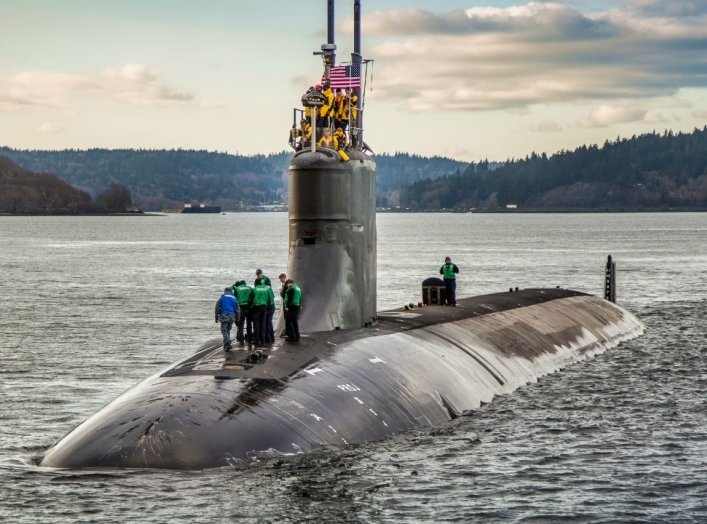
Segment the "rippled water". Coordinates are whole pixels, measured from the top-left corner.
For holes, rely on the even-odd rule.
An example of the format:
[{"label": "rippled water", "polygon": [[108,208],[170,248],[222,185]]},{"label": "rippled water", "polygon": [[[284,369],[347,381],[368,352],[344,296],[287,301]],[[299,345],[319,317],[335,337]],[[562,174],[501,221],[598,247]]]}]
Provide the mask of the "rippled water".
[{"label": "rippled water", "polygon": [[176,360],[192,353],[203,341],[218,336],[211,309],[223,286],[237,278],[252,279],[257,266],[274,278],[286,267],[286,214],[231,214],[206,216],[120,217],[0,217],[0,376],[3,396],[0,405],[0,518],[5,522],[199,522],[228,521],[425,522],[448,521],[481,522],[707,522],[707,297],[707,215],[701,214],[489,215],[463,214],[379,215],[379,308],[394,308],[418,298],[421,280],[434,274],[448,253],[461,268],[458,295],[471,295],[521,287],[561,285],[600,295],[605,256],[612,253],[619,266],[619,302],[644,321],[647,334],[595,358],[539,380],[445,427],[410,433],[382,442],[312,454],[289,461],[274,460],[246,470],[214,470],[199,472],[131,471],[76,472],[41,469],[34,464],[45,449],[124,390]]}]

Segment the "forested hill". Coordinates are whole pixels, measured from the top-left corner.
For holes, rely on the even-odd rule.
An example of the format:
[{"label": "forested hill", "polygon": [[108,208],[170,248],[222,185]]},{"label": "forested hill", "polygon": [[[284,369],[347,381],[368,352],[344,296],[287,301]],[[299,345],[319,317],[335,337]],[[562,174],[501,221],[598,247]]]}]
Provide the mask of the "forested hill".
[{"label": "forested hill", "polygon": [[129,188],[137,205],[146,210],[158,210],[166,208],[181,208],[184,203],[194,201],[217,203],[228,209],[235,209],[243,205],[276,202],[280,201],[290,155],[285,153],[271,155],[239,156],[213,152],[188,150],[114,150],[100,149],[49,151],[0,148],[0,153],[26,168],[35,171],[49,172],[92,194],[97,194],[115,182]]},{"label": "forested hill", "polygon": [[87,193],[80,191],[53,175],[36,173],[21,168],[6,158],[0,156],[0,213],[22,214],[27,213],[33,213],[76,212],[90,203],[91,199]]},{"label": "forested hill", "polygon": [[378,207],[400,207],[400,194],[402,189],[415,181],[425,179],[436,179],[444,176],[461,175],[469,166],[469,162],[461,162],[440,156],[426,157],[404,153],[397,153],[393,155],[385,154],[376,155],[378,195]]},{"label": "forested hill", "polygon": [[707,209],[707,127],[688,133],[652,133],[606,143],[602,146],[583,146],[573,151],[562,151],[550,157],[534,153],[523,159],[510,161],[497,169],[490,169],[487,163],[472,164],[462,175],[445,177],[435,180],[422,180],[412,184],[401,193],[401,206],[413,209],[469,209],[492,210],[505,209],[507,205],[517,205],[518,210],[608,210]]},{"label": "forested hill", "polygon": [[[54,173],[64,180],[95,195],[117,182],[129,189],[136,204],[146,211],[182,207],[183,203],[197,201],[221,205],[225,209],[236,209],[252,205],[284,202],[287,189],[287,169],[291,153],[285,152],[268,155],[244,156],[213,152],[188,150],[115,150],[99,149],[54,151],[22,150],[0,147],[0,153],[26,168],[35,171]],[[406,154],[376,155],[380,201],[397,203],[399,188],[410,182],[427,177],[432,178],[463,172],[469,164],[440,157],[428,158]]]}]

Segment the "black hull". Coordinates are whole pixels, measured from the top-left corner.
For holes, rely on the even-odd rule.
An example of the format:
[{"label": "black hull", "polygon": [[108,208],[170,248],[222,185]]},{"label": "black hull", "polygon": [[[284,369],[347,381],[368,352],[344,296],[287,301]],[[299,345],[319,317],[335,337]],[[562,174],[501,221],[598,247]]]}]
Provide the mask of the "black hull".
[{"label": "black hull", "polygon": [[616,305],[593,296],[561,289],[539,289],[461,299],[458,307],[430,306],[410,311],[382,312],[374,327],[314,333],[304,336],[299,344],[277,343],[264,352],[269,358],[256,364],[249,362],[250,351],[222,352],[219,339],[207,343],[194,355],[134,387],[75,429],[45,454],[40,466],[70,468],[150,468],[197,469],[246,464],[263,457],[301,453],[329,447],[379,440],[418,427],[441,425],[522,385],[639,335],[644,330],[639,320]]}]

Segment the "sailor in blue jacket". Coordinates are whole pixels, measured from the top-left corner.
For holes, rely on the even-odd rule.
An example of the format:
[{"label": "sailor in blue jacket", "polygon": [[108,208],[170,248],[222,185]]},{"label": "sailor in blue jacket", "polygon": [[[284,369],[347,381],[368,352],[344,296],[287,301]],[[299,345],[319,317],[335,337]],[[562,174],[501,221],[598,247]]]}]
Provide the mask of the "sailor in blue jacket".
[{"label": "sailor in blue jacket", "polygon": [[237,298],[232,294],[231,289],[227,287],[217,302],[215,308],[215,319],[216,323],[221,323],[221,330],[223,337],[223,346],[225,351],[230,351],[232,348],[230,333],[233,325],[236,321],[239,312],[239,308]]}]

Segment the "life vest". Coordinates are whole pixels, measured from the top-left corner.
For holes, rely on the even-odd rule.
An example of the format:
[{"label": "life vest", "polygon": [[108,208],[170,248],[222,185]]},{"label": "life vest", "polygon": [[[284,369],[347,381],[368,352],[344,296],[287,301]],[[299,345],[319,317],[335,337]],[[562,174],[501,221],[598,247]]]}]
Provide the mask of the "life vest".
[{"label": "life vest", "polygon": [[327,100],[327,103],[319,108],[319,116],[324,117],[329,116],[333,109],[334,100],[335,96],[330,86],[328,89],[322,91],[322,94],[326,96]]},{"label": "life vest", "polygon": [[259,284],[254,287],[253,292],[252,307],[264,306],[268,306],[271,302],[270,297],[271,288],[264,284]]},{"label": "life vest", "polygon": [[352,95],[351,98],[351,116],[353,121],[355,122],[357,118],[358,109],[357,104],[358,98],[356,95]]},{"label": "life vest", "polygon": [[241,307],[248,307],[253,295],[253,290],[250,286],[244,285],[236,287],[235,294]]},{"label": "life vest", "polygon": [[330,135],[329,136],[325,135],[320,138],[317,144],[318,146],[327,147],[332,147],[333,142],[334,138]]},{"label": "life vest", "polygon": [[345,133],[337,131],[334,135],[334,141],[335,149],[343,149],[346,145],[346,137]]},{"label": "life vest", "polygon": [[441,267],[440,272],[443,276],[444,279],[451,280],[455,280],[455,273],[458,273],[458,269],[455,264],[449,263],[451,264],[446,264]]},{"label": "life vest", "polygon": [[254,286],[262,285],[271,286],[271,281],[269,277],[263,274],[263,276],[259,278],[256,278],[254,282]]},{"label": "life vest", "polygon": [[349,119],[349,114],[350,96],[345,95],[338,109],[337,116],[338,119],[347,123]]},{"label": "life vest", "polygon": [[285,307],[289,307],[293,306],[300,307],[301,305],[301,290],[297,284],[292,284],[288,289],[286,293],[285,300]]},{"label": "life vest", "polygon": [[334,114],[335,118],[339,119],[340,117],[342,106],[344,105],[345,97],[343,93],[337,93],[335,97],[333,109],[334,109]]}]

